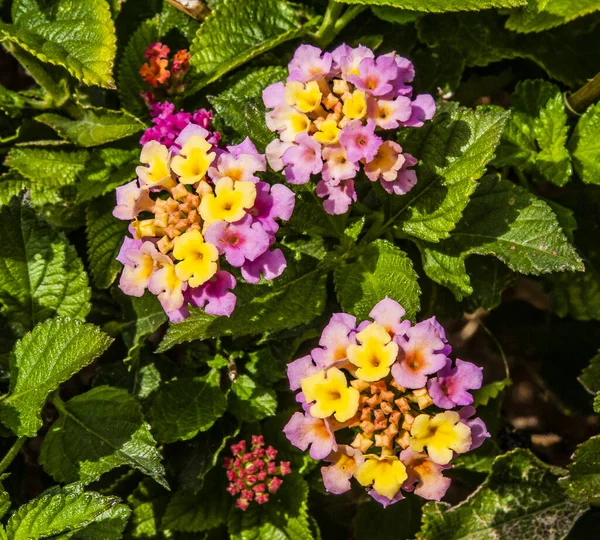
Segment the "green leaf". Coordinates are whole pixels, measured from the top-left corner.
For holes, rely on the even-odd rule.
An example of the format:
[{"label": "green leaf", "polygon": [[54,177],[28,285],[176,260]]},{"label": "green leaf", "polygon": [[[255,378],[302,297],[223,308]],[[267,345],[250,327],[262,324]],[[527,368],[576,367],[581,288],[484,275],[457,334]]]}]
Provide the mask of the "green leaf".
[{"label": "green leaf", "polygon": [[472,254],[493,255],[506,264],[511,270],[521,273],[538,275],[544,273],[567,271],[583,271],[582,261],[563,233],[555,215],[547,203],[535,197],[522,188],[493,176],[488,176],[482,180],[460,222],[448,240],[435,244],[419,243],[423,259],[424,270],[431,279],[450,288],[459,299],[471,292],[470,281],[465,269],[465,258]]},{"label": "green leaf", "polygon": [[394,215],[391,220],[400,231],[434,243],[448,237],[460,219],[471,195],[477,187],[477,180],[485,173],[486,165],[492,158],[508,116],[507,112],[496,110],[478,110],[462,109],[452,105],[441,107],[433,121],[419,129],[406,130],[406,136],[400,141],[404,149],[422,161],[417,170],[418,182],[408,194],[394,201]]},{"label": "green leaf", "polygon": [[503,291],[508,287],[513,284],[516,279],[516,274],[505,265],[498,260],[487,257],[471,257],[466,262],[466,266],[470,281],[470,287],[473,291],[466,300],[466,304],[470,312],[474,312],[481,307],[487,310],[493,310],[501,304]]},{"label": "green leaf", "polygon": [[484,66],[507,59],[524,58],[535,62],[552,77],[572,87],[584,84],[597,73],[600,60],[600,47],[590,47],[590,41],[597,32],[596,21],[591,21],[584,18],[542,33],[525,35],[510,31],[505,28],[506,18],[491,10],[478,13],[451,13],[435,16],[422,17],[416,21],[420,39],[430,47],[452,50],[456,56],[463,57],[467,66]]},{"label": "green leaf", "polygon": [[523,33],[538,32],[552,28],[566,23],[576,18],[584,16],[600,9],[600,6],[596,0],[534,0],[529,2],[528,7],[520,10],[514,10],[511,14],[506,24],[508,29]]},{"label": "green leaf", "polygon": [[228,524],[228,530],[231,540],[261,540],[265,539],[290,540],[313,540],[313,536],[308,518],[307,502],[308,492],[308,486],[301,476],[293,474],[284,477],[283,482],[276,495],[271,495],[268,503],[263,506],[253,504],[244,512],[234,508],[230,513]]},{"label": "green leaf", "polygon": [[[2,518],[10,508],[11,504],[10,496],[0,481],[0,518]],[[1,478],[4,479],[4,476]]]},{"label": "green leaf", "polygon": [[82,175],[77,187],[77,203],[85,202],[108,193],[114,193],[114,189],[136,178],[136,168],[139,164],[140,146],[136,143],[133,148],[103,148],[93,153]]},{"label": "green leaf", "polygon": [[79,146],[86,147],[98,146],[124,138],[139,132],[145,127],[144,123],[126,112],[94,107],[80,107],[72,119],[57,114],[47,113],[34,117],[37,121],[47,125],[53,129],[64,139]]},{"label": "green leaf", "polygon": [[244,113],[246,103],[250,100],[261,97],[263,89],[276,82],[285,81],[287,74],[287,70],[281,67],[268,67],[246,71],[235,79],[232,83],[228,84],[227,89],[217,95],[207,96],[218,118],[241,135],[245,135],[246,117]]},{"label": "green leaf", "polygon": [[[206,339],[222,335],[242,336],[291,328],[310,322],[323,311],[326,299],[326,289],[327,271],[320,267],[315,267],[308,263],[299,265],[297,269],[288,266],[284,274],[275,280],[272,286],[266,285],[237,286],[238,304],[230,317],[219,317],[206,314],[202,309],[191,309],[192,315],[180,323],[171,325],[158,349],[161,353],[176,344],[197,339]],[[245,300],[240,299],[243,291],[247,295]]]},{"label": "green leaf", "polygon": [[31,208],[25,201],[15,198],[10,204],[0,208],[0,229],[5,238],[11,239],[5,246],[0,259],[0,303],[3,313],[10,316],[11,326],[20,335],[31,329],[36,323],[54,315],[84,318],[90,309],[89,301],[91,292],[88,286],[88,279],[81,261],[78,257],[74,247],[70,245],[64,234],[57,231],[42,219],[37,217]]},{"label": "green leaf", "polygon": [[379,5],[390,6],[401,9],[430,12],[466,11],[471,10],[481,10],[493,8],[512,8],[526,5],[527,0],[428,0],[426,3],[421,0],[341,0],[343,3],[352,4]]},{"label": "green leaf", "polygon": [[598,136],[600,129],[600,102],[589,107],[579,119],[571,140],[569,142],[569,149],[572,153],[575,169],[584,182],[590,184],[600,185],[600,142]]},{"label": "green leaf", "polygon": [[600,392],[600,349],[597,354],[590,360],[590,364],[583,370],[579,379],[587,391],[593,394]]},{"label": "green leaf", "polygon": [[586,506],[569,501],[564,495],[551,468],[540,461],[528,450],[518,449],[499,457],[494,461],[490,475],[470,497],[451,509],[447,503],[428,503],[424,508],[422,528],[418,536],[421,540],[434,539],[454,540],[470,538],[536,538],[549,537],[564,538],[580,515],[586,511]]},{"label": "green leaf", "polygon": [[282,0],[248,0],[242,3],[235,0],[223,0],[200,27],[190,47],[191,63],[198,79],[193,86],[194,92],[218,79],[230,71],[246,63],[255,57],[285,42],[302,36],[314,27],[316,21],[311,21],[303,26],[301,19],[291,5]]},{"label": "green leaf", "polygon": [[559,483],[565,490],[569,497],[575,501],[591,504],[596,506],[600,504],[600,434],[579,445],[572,456],[571,461],[568,467],[569,472],[567,476],[560,479]]},{"label": "green leaf", "polygon": [[560,186],[565,185],[570,179],[572,172],[569,152],[566,147],[568,129],[567,124],[567,115],[562,93],[557,86],[542,80],[528,80],[519,83],[512,96],[511,105],[511,116],[505,130],[502,141],[498,149],[496,162],[499,167],[509,166],[537,175],[550,182]]},{"label": "green leaf", "polygon": [[169,501],[162,523],[164,529],[183,532],[200,532],[217,527],[226,522],[232,498],[226,491],[223,484],[224,471],[215,468],[206,478],[203,488],[196,495],[193,491],[181,490],[177,491]]},{"label": "green leaf", "polygon": [[75,77],[86,84],[114,88],[112,69],[116,51],[116,41],[114,25],[108,4],[105,0],[47,0],[42,3],[36,0],[15,0],[12,7],[13,24],[0,23],[0,33],[42,61],[64,67]]},{"label": "green leaf", "polygon": [[401,250],[388,241],[382,240],[376,240],[365,248],[356,261],[352,263],[339,265],[334,274],[336,293],[344,311],[354,314],[361,320],[366,319],[375,304],[387,296],[399,302],[405,309],[407,318],[413,319],[420,308],[419,296],[421,292],[417,280],[417,275],[413,268],[411,259]]},{"label": "green leaf", "polygon": [[207,431],[218,418],[222,416],[227,407],[227,401],[219,386],[218,372],[214,372],[205,377],[200,377],[177,379],[163,385],[157,392],[153,394],[147,416],[157,440],[167,443],[193,438],[198,432]]},{"label": "green leaf", "polygon": [[18,436],[32,437],[42,425],[41,412],[48,395],[74,374],[90,363],[107,349],[112,340],[97,327],[91,324],[86,324],[66,318],[53,318],[38,325],[14,346],[10,362],[11,379],[9,392],[0,402],[0,420]]},{"label": "green leaf", "polygon": [[63,196],[77,180],[84,171],[90,154],[85,150],[77,151],[66,151],[47,148],[29,147],[13,147],[6,156],[5,165],[9,167],[21,177],[28,179],[22,182],[30,190],[32,203],[35,206],[58,203],[63,200]]},{"label": "green leaf", "polygon": [[107,195],[101,199],[87,206],[86,219],[86,231],[88,250],[88,256],[90,269],[95,285],[100,288],[107,288],[112,284],[122,267],[121,263],[116,260],[119,251],[124,238],[127,234],[128,222],[115,218],[112,214],[115,204],[114,195]]},{"label": "green leaf", "polygon": [[408,497],[385,509],[378,503],[374,501],[368,501],[359,505],[354,521],[355,540],[396,540],[412,538],[419,529],[420,521],[420,506],[417,497]]},{"label": "green leaf", "polygon": [[243,422],[255,422],[263,419],[269,416],[274,416],[277,408],[277,397],[275,391],[256,382],[248,375],[242,374],[232,383],[230,397],[230,410]]},{"label": "green leaf", "polygon": [[165,492],[152,482],[144,479],[133,492],[128,496],[127,500],[132,510],[131,523],[131,534],[132,538],[151,539],[165,538],[161,530],[161,521],[168,502],[170,498]]},{"label": "green leaf", "polygon": [[64,403],[55,400],[60,415],[47,434],[42,445],[39,462],[56,481],[66,483],[80,481],[85,484],[95,481],[108,471],[124,465],[135,468],[150,476],[163,486],[168,488],[163,467],[161,463],[161,456],[156,448],[156,444],[143,417],[141,407],[137,400],[125,390],[108,386],[99,386]]},{"label": "green leaf", "polygon": [[478,390],[474,391],[473,394],[474,400],[472,406],[475,407],[488,405],[489,401],[492,399],[496,399],[508,386],[512,385],[512,381],[509,377],[505,379],[486,384]]},{"label": "green leaf", "polygon": [[291,188],[296,194],[294,211],[289,221],[284,226],[284,230],[289,227],[295,231],[315,236],[321,236],[337,238],[344,236],[344,230],[345,216],[333,216],[324,211],[322,200],[317,197],[314,187],[309,184],[302,186],[291,186]]},{"label": "green leaf", "polygon": [[15,170],[11,170],[0,176],[0,207],[9,204],[13,197],[17,196],[29,187],[30,182],[16,171]]},{"label": "green leaf", "polygon": [[[11,517],[6,527],[8,537],[12,540],[27,540],[43,538],[59,538],[78,538],[92,540],[117,540],[122,537],[122,532],[125,527],[130,511],[117,497],[104,496],[94,492],[84,492],[82,486],[75,484],[63,488],[55,487],[47,491],[39,497],[20,507]],[[97,532],[102,525],[105,536],[97,536]]]}]

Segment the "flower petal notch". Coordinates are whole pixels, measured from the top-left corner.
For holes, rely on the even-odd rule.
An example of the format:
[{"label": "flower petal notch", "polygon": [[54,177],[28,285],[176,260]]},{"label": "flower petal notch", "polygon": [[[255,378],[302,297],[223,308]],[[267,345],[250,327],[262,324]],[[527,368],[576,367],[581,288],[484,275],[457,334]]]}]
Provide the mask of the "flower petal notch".
[{"label": "flower petal notch", "polygon": [[360,321],[347,313],[335,313],[323,330],[318,345],[310,353],[289,363],[287,373],[290,386],[303,410],[293,414],[283,431],[290,442],[302,451],[310,450],[311,457],[327,463],[321,469],[325,489],[332,494],[343,494],[351,488],[352,478],[367,489],[370,496],[385,507],[402,499],[407,491],[428,500],[442,500],[452,481],[444,476],[454,457],[479,447],[490,434],[472,406],[459,407],[464,403],[473,403],[469,390],[480,388],[482,381],[482,369],[458,358],[454,363],[449,357],[452,351],[444,329],[434,317],[414,324],[405,317],[406,311],[397,301],[387,297],[376,304],[369,313],[370,320]]}]

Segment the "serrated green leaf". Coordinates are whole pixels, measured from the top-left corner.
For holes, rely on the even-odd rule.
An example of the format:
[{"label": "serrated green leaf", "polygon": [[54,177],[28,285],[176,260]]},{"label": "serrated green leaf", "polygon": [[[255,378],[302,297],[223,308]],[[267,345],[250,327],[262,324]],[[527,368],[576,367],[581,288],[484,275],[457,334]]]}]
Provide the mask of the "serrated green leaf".
[{"label": "serrated green leaf", "polygon": [[475,407],[488,405],[490,399],[496,399],[508,386],[512,385],[512,381],[509,377],[505,379],[486,384],[479,389],[473,392],[473,396],[474,400],[472,406]]},{"label": "serrated green leaf", "polygon": [[86,231],[88,250],[88,257],[90,269],[95,285],[100,288],[108,288],[114,281],[122,266],[116,259],[128,229],[128,222],[115,218],[112,214],[115,204],[114,196],[109,194],[92,204],[88,205],[86,213]]},{"label": "serrated green leaf", "polygon": [[460,219],[471,195],[477,187],[477,180],[485,173],[486,165],[492,158],[501,136],[503,127],[509,114],[499,110],[477,110],[461,109],[454,106],[445,106],[440,108],[434,120],[418,130],[408,130],[400,142],[405,150],[421,160],[417,172],[418,180],[416,185],[407,195],[394,200],[394,215],[390,220],[398,230],[421,239],[434,242],[447,238]]},{"label": "serrated green leaf", "polygon": [[302,186],[291,186],[291,188],[296,194],[294,211],[289,221],[283,226],[284,230],[289,227],[295,231],[314,236],[320,236],[338,238],[344,236],[345,220],[345,216],[327,214],[323,208],[322,200],[317,197],[314,187],[309,184]]},{"label": "serrated green leaf", "polygon": [[600,47],[590,47],[589,43],[597,31],[597,20],[580,19],[554,29],[536,34],[522,35],[504,28],[506,19],[492,10],[476,13],[446,14],[419,18],[416,22],[421,40],[429,46],[452,50],[455,55],[464,58],[467,66],[484,66],[507,59],[522,58],[528,59],[538,64],[552,77],[572,87],[582,85],[597,73],[600,60]]},{"label": "serrated green leaf", "polygon": [[577,447],[568,467],[569,472],[567,476],[560,479],[559,483],[565,490],[569,497],[575,501],[596,505],[600,505],[600,435],[591,438]]},{"label": "serrated green leaf", "polygon": [[589,107],[579,119],[577,125],[569,143],[569,149],[572,153],[575,169],[584,182],[590,184],[600,185],[600,143],[598,135],[600,131],[600,102]]},{"label": "serrated green leaf", "polygon": [[30,182],[16,171],[12,170],[0,176],[0,207],[9,204],[13,197],[17,196],[29,187]]},{"label": "serrated green leaf", "polygon": [[34,436],[42,424],[41,411],[49,394],[78,371],[90,363],[107,349],[112,340],[96,326],[65,318],[54,318],[37,325],[34,330],[17,343],[13,349],[10,362],[11,380],[9,392],[0,402],[0,420],[18,436]]},{"label": "serrated green leaf", "polygon": [[588,392],[595,394],[600,391],[600,349],[597,354],[590,360],[590,364],[583,370],[579,378],[580,381]]},{"label": "serrated green leaf", "polygon": [[267,111],[261,98],[249,99],[243,106],[244,128],[243,132],[253,141],[259,152],[264,152],[268,144],[275,138],[275,134],[267,128],[265,118]]},{"label": "serrated green leaf", "polygon": [[133,538],[150,539],[161,539],[166,537],[161,530],[161,521],[168,502],[170,498],[164,490],[160,489],[157,485],[150,481],[144,480],[138,486],[127,498],[128,503],[132,510],[130,526],[130,533]]},{"label": "serrated green leaf", "polygon": [[417,275],[413,268],[410,258],[401,250],[388,241],[382,240],[376,240],[365,248],[356,262],[338,265],[334,274],[336,293],[344,311],[354,314],[361,320],[366,319],[375,304],[387,296],[399,302],[405,309],[407,318],[413,319],[420,308],[419,296],[421,292],[417,280]]},{"label": "serrated green leaf", "polygon": [[511,14],[506,24],[508,29],[523,33],[538,32],[552,28],[566,23],[572,20],[589,14],[600,9],[600,6],[597,0],[534,0],[529,2],[528,7],[520,10],[514,10]]},{"label": "serrated green leaf", "polygon": [[498,148],[496,162],[499,167],[509,166],[540,176],[547,181],[563,187],[569,180],[572,172],[569,152],[566,147],[568,129],[566,108],[564,104],[562,93],[557,86],[542,80],[528,80],[519,83],[512,96],[511,105],[511,116],[507,124],[501,143]]},{"label": "serrated green leaf", "polygon": [[176,344],[197,339],[206,339],[222,335],[242,336],[295,327],[309,322],[321,313],[325,306],[327,271],[308,263],[299,265],[296,271],[288,267],[282,276],[276,279],[273,285],[256,285],[238,286],[235,293],[245,291],[247,300],[238,299],[238,304],[230,317],[219,317],[207,314],[201,309],[192,309],[192,315],[180,323],[171,325],[159,347],[158,352],[164,351]]},{"label": "serrated green leaf", "polygon": [[426,3],[421,0],[340,0],[344,3],[353,4],[392,6],[396,8],[403,9],[427,12],[438,12],[481,10],[493,8],[512,8],[526,5],[528,0],[428,0]]},{"label": "serrated green leaf", "polygon": [[564,235],[554,213],[548,205],[525,190],[505,180],[489,176],[483,179],[465,211],[464,216],[448,240],[435,244],[419,243],[423,259],[424,270],[431,279],[450,288],[459,299],[472,292],[469,279],[465,269],[465,259],[471,254],[494,255],[512,270],[520,273],[537,275],[545,273],[567,271],[583,271],[583,263]]},{"label": "serrated green leaf", "polygon": [[226,522],[228,513],[233,499],[225,490],[223,482],[224,472],[219,469],[214,469],[206,478],[203,488],[196,495],[193,491],[178,490],[169,501],[162,523],[164,529],[183,532],[200,532],[217,527]]},{"label": "serrated green leaf", "polygon": [[285,477],[281,486],[275,496],[271,496],[269,502],[262,507],[258,505],[251,505],[245,513],[234,507],[230,512],[228,524],[228,530],[231,540],[264,540],[268,539],[287,540],[313,540],[313,536],[308,518],[307,502],[308,492],[308,486],[301,476],[294,474]]},{"label": "serrated green leaf", "polygon": [[594,412],[599,413],[600,413],[600,391],[596,396],[593,403],[593,408]]},{"label": "serrated green leaf", "polygon": [[190,47],[191,61],[197,80],[193,85],[194,92],[215,81],[228,72],[286,41],[300,37],[315,26],[313,21],[303,25],[301,19],[292,6],[285,1],[279,0],[248,0],[242,3],[235,0],[225,0],[218,4],[213,12],[200,27]]},{"label": "serrated green leaf", "polygon": [[218,118],[241,135],[245,135],[246,119],[244,112],[246,103],[252,99],[260,98],[264,88],[276,82],[285,81],[288,71],[281,67],[268,67],[246,71],[227,85],[227,89],[217,95],[207,96]]},{"label": "serrated green leaf", "polygon": [[487,310],[491,310],[499,306],[502,300],[502,292],[516,280],[516,274],[505,265],[498,260],[487,257],[473,257],[466,260],[466,266],[470,281],[470,287],[473,291],[465,300],[469,310],[473,312],[481,307]]},{"label": "serrated green leaf", "polygon": [[39,462],[56,481],[65,483],[81,481],[84,485],[94,481],[110,470],[125,465],[135,468],[150,476],[163,486],[168,488],[160,455],[156,448],[156,444],[143,417],[140,403],[125,390],[107,386],[99,386],[64,403],[55,402],[59,412],[59,416],[45,437],[41,449]]},{"label": "serrated green leaf", "polygon": [[[11,168],[12,172],[17,173],[14,179],[22,177],[27,180],[20,180],[30,191],[31,200],[33,205],[38,206],[46,204],[53,204],[61,202],[68,193],[74,189],[72,187],[85,170],[89,155],[88,151],[67,151],[35,147],[13,147],[6,156],[5,165]],[[17,186],[19,182],[15,182],[13,186]]]},{"label": "serrated green leaf", "polygon": [[227,401],[218,384],[218,374],[212,374],[206,377],[197,377],[174,380],[163,385],[152,397],[147,416],[157,440],[167,443],[190,439],[200,432],[208,430],[223,414],[227,407]]},{"label": "serrated green leaf", "polygon": [[564,538],[580,515],[586,511],[587,506],[569,501],[564,495],[551,468],[540,461],[529,451],[518,449],[499,457],[494,461],[490,475],[468,499],[451,508],[445,503],[428,503],[424,508],[422,528],[418,536],[422,540],[443,538],[447,540],[472,539],[537,538],[549,537]]},{"label": "serrated green leaf", "polygon": [[136,178],[136,168],[139,164],[140,147],[136,144],[133,148],[103,148],[93,153],[77,186],[77,203],[85,202],[108,193],[113,193],[114,189]]},{"label": "serrated green leaf", "polygon": [[24,200],[15,198],[10,204],[0,208],[0,229],[5,238],[12,239],[5,245],[0,261],[0,302],[3,314],[10,316],[11,327],[21,336],[37,323],[55,314],[83,319],[90,310],[89,301],[91,294],[88,284],[88,279],[81,261],[63,233],[58,232],[42,219],[37,217],[31,207]]},{"label": "serrated green leaf", "polygon": [[114,25],[108,4],[105,0],[48,0],[42,3],[35,0],[15,0],[12,7],[13,24],[0,23],[0,33],[42,61],[64,67],[76,78],[87,84],[113,88],[112,68],[116,52],[116,42]]},{"label": "serrated green leaf", "polygon": [[4,488],[4,487],[0,481],[0,520],[10,508],[11,504],[10,496],[8,492]]},{"label": "serrated green leaf", "polygon": [[[47,491],[39,497],[20,507],[11,517],[6,527],[9,540],[28,540],[63,536],[59,538],[73,538],[93,540],[117,540],[122,537],[122,533],[131,512],[117,497],[104,496],[94,492],[84,492],[82,486],[76,484],[62,488],[55,487]],[[103,531],[104,536],[96,535],[99,530]]]},{"label": "serrated green leaf", "polygon": [[272,389],[268,388],[257,382],[247,375],[242,374],[232,383],[229,395],[231,412],[237,416],[243,422],[255,422],[263,419],[269,416],[274,416],[277,408],[277,401],[276,392]]},{"label": "serrated green leaf", "polygon": [[53,129],[64,139],[79,146],[86,147],[98,146],[130,136],[144,129],[144,123],[126,112],[96,107],[79,107],[73,118],[51,113],[47,113],[37,116],[35,120],[47,125]]}]

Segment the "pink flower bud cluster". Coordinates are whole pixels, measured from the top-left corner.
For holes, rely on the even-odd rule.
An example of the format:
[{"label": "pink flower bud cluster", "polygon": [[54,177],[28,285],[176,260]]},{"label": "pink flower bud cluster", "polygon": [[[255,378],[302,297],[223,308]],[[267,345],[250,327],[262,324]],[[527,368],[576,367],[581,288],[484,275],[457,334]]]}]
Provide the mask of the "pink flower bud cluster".
[{"label": "pink flower bud cluster", "polygon": [[269,499],[269,495],[277,492],[283,481],[280,477],[291,473],[290,462],[280,461],[278,465],[275,460],[278,453],[272,446],[265,447],[264,436],[254,435],[251,440],[251,447],[248,451],[245,439],[230,446],[233,457],[226,457],[223,463],[229,483],[227,490],[233,497],[238,496],[235,505],[245,511],[253,500],[258,504],[265,504]]},{"label": "pink flower bud cluster", "polygon": [[[183,82],[190,68],[190,55],[188,51],[184,49],[176,52],[170,61],[170,49],[167,45],[157,42],[147,47],[144,55],[147,62],[143,64],[139,71],[143,80],[155,89],[155,90],[164,97],[172,97],[183,92],[185,88]],[[150,105],[156,102],[157,98],[154,91],[143,91],[141,94],[142,98]]]},{"label": "pink flower bud cluster", "polygon": [[289,75],[285,84],[281,82],[270,85],[263,92],[264,105],[270,110],[265,117],[270,130],[278,133],[278,137],[268,145],[266,153],[269,163],[275,171],[283,171],[288,182],[294,184],[306,184],[314,174],[321,177],[316,187],[316,194],[324,200],[324,209],[331,214],[344,214],[356,199],[355,180],[361,178],[361,167],[367,179],[372,182],[379,181],[384,190],[390,194],[403,195],[413,188],[417,181],[416,172],[410,168],[418,162],[413,156],[405,152],[395,140],[396,130],[402,127],[420,127],[435,114],[435,103],[432,96],[425,94],[413,96],[412,82],[415,72],[412,62],[392,52],[376,57],[372,50],[363,46],[353,48],[343,44],[330,53],[309,45],[300,45],[288,67]]}]

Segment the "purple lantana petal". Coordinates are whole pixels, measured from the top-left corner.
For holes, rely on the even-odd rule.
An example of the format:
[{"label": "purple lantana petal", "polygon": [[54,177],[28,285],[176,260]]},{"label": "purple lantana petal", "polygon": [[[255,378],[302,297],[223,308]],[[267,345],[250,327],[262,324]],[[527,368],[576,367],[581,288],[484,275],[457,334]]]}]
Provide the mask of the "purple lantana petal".
[{"label": "purple lantana petal", "polygon": [[220,270],[212,278],[200,287],[188,289],[188,297],[191,304],[197,307],[204,307],[205,312],[209,314],[229,317],[235,308],[236,302],[236,295],[229,291],[236,287],[236,281],[233,275],[228,272]]},{"label": "purple lantana petal", "polygon": [[255,284],[260,282],[261,274],[267,280],[271,280],[281,275],[285,269],[287,265],[283,252],[279,249],[271,251],[267,251],[253,261],[246,261],[241,268],[242,277],[249,283]]},{"label": "purple lantana petal", "polygon": [[313,459],[320,460],[326,458],[332,451],[336,451],[338,447],[335,438],[327,420],[314,418],[308,413],[295,412],[282,430],[291,444],[304,451],[311,445],[310,454]]},{"label": "purple lantana petal", "polygon": [[368,120],[366,126],[357,120],[352,120],[342,129],[339,135],[339,142],[346,152],[347,159],[355,162],[364,159],[368,162],[374,159],[382,142],[382,138],[375,134],[375,124],[372,120]]},{"label": "purple lantana petal", "polygon": [[458,411],[462,422],[468,426],[471,430],[471,436],[472,442],[469,450],[474,450],[480,447],[484,443],[486,439],[491,437],[483,420],[479,418],[472,418],[476,411],[473,406],[466,406]]},{"label": "purple lantana petal", "polygon": [[316,194],[320,197],[326,199],[323,204],[325,211],[332,215],[337,215],[346,213],[352,203],[358,199],[355,190],[353,180],[345,180],[334,186],[322,179],[316,186]]},{"label": "purple lantana petal", "polygon": [[423,126],[425,121],[434,118],[436,107],[435,102],[432,96],[428,94],[421,94],[414,99],[411,105],[412,109],[411,116],[408,120],[402,123],[403,126],[412,127],[419,127]]}]

